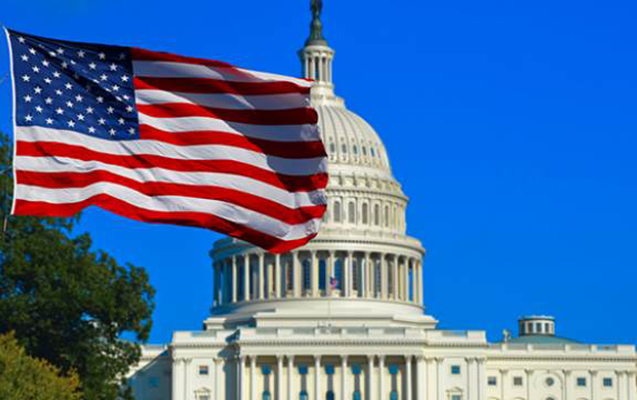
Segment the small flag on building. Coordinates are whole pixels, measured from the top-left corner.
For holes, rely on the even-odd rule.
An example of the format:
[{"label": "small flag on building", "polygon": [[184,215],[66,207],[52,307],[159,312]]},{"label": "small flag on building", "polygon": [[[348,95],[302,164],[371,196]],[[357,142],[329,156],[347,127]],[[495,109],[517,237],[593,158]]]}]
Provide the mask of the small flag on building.
[{"label": "small flag on building", "polygon": [[140,221],[203,227],[245,240],[273,252],[284,252],[303,245],[316,235],[326,207],[325,188],[327,184],[326,153],[319,136],[316,111],[309,106],[310,81],[246,70],[221,62],[126,47],[89,44],[47,39],[8,30],[7,35],[10,46],[14,95],[15,181],[13,215],[70,216],[91,205]]},{"label": "small flag on building", "polygon": [[335,277],[331,276],[329,280],[330,289],[333,290],[337,289],[338,287],[338,281]]}]

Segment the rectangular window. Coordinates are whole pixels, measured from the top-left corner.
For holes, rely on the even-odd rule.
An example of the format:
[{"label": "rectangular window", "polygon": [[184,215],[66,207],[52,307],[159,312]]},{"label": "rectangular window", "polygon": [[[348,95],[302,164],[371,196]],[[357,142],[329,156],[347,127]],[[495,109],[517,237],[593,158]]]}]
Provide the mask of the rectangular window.
[{"label": "rectangular window", "polygon": [[455,394],[451,395],[451,400],[462,400],[462,395],[458,394]]},{"label": "rectangular window", "polygon": [[578,377],[576,381],[578,387],[586,387],[586,378],[584,377]]},{"label": "rectangular window", "polygon": [[204,365],[200,365],[202,366],[199,366],[199,375],[207,375],[209,374],[209,370],[208,366]]},{"label": "rectangular window", "polygon": [[496,386],[497,384],[497,377],[493,376],[489,376],[488,379],[488,385],[491,386]]},{"label": "rectangular window", "polygon": [[451,374],[455,375],[459,375],[461,371],[461,370],[459,365],[452,365],[451,368]]},{"label": "rectangular window", "polygon": [[611,378],[603,378],[603,386],[606,387],[612,387],[613,385],[613,379]]},{"label": "rectangular window", "polygon": [[523,378],[518,376],[517,377],[513,377],[513,385],[516,386],[522,386],[523,384]]}]

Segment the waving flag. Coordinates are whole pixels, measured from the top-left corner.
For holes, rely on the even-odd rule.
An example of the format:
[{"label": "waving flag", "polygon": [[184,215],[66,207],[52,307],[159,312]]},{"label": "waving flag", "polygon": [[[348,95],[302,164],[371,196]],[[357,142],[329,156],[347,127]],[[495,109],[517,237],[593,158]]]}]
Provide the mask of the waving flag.
[{"label": "waving flag", "polygon": [[326,209],[325,187],[327,183],[326,154],[319,136],[316,113],[309,105],[311,81],[245,70],[220,62],[134,48],[59,41],[7,30],[10,48],[14,89],[15,186],[13,213],[17,215],[70,216],[88,206],[95,205],[120,215],[142,221],[204,227],[242,239],[274,252],[284,252],[303,245],[317,234],[320,220]]}]

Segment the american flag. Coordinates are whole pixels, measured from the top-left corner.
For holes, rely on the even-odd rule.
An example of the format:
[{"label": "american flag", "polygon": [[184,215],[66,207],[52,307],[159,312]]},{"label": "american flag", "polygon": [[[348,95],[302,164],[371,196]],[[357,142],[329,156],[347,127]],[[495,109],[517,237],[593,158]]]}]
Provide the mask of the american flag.
[{"label": "american flag", "polygon": [[284,252],[303,245],[316,235],[326,207],[325,187],[327,183],[326,154],[319,136],[316,111],[309,106],[310,81],[246,70],[220,62],[134,48],[53,40],[8,30],[14,91],[15,185],[12,213],[17,215],[70,216],[91,205],[137,220],[209,228],[250,242],[273,252]]},{"label": "american flag", "polygon": [[330,289],[332,289],[333,290],[338,288],[338,281],[336,277],[331,276],[329,280]]}]

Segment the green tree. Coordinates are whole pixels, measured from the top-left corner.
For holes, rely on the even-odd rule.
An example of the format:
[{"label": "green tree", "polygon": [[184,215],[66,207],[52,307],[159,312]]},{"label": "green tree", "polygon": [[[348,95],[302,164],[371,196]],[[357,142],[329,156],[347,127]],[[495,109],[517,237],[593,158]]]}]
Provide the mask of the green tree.
[{"label": "green tree", "polygon": [[67,376],[62,376],[59,369],[53,366],[49,362],[31,357],[26,354],[24,348],[20,346],[12,333],[0,335],[0,399],[23,400],[78,400],[82,397],[79,392],[79,378],[73,371]]},{"label": "green tree", "polygon": [[[131,395],[121,392],[124,374],[140,359],[140,348],[137,343],[122,339],[122,335],[134,336],[140,343],[146,341],[150,332],[154,293],[145,270],[130,264],[122,265],[104,251],[93,251],[89,234],[73,234],[73,227],[78,219],[22,217],[11,217],[0,242],[0,333],[14,331],[17,339],[29,355],[45,359],[65,373],[76,371],[80,378],[84,398],[110,400]],[[11,195],[11,177],[4,173],[0,178],[4,194],[0,200],[4,215],[9,208]],[[10,165],[10,152],[6,136],[0,134],[0,165]]]}]

